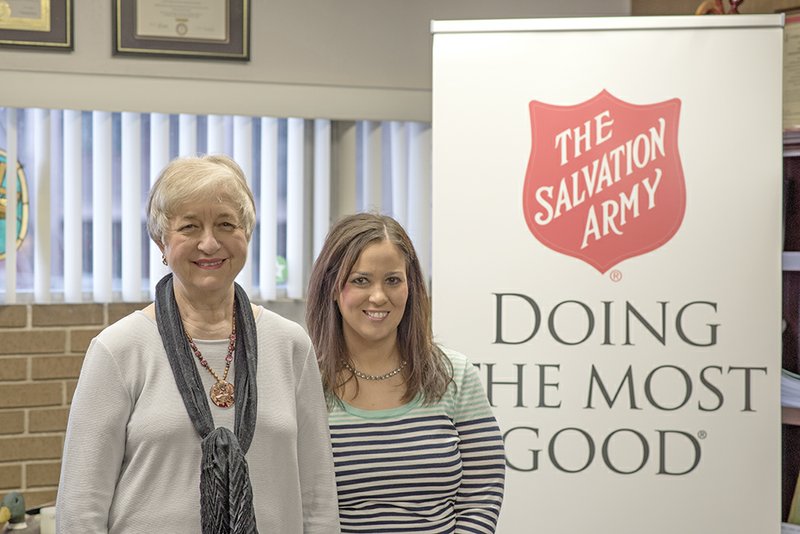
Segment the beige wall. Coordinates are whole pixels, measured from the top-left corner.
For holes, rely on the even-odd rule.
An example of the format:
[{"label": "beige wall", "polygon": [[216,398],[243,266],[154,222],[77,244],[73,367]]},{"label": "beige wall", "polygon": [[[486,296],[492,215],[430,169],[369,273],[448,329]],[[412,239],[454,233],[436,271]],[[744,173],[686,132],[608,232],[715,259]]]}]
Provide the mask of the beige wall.
[{"label": "beige wall", "polygon": [[[120,57],[111,56],[111,3],[107,0],[75,0],[75,51],[68,53],[0,48],[0,106],[210,113],[362,119],[430,120],[431,20],[579,16],[667,15],[692,14],[701,0],[414,0],[339,0],[330,3],[311,0],[252,0],[252,57],[249,63]],[[800,4],[797,0],[745,0],[740,9],[744,13],[766,13]]]},{"label": "beige wall", "polygon": [[75,50],[71,53],[34,51],[0,48],[0,106],[201,113],[312,117],[339,119],[369,119],[430,120],[431,50],[430,20],[435,19],[516,18],[567,16],[613,16],[630,14],[630,0],[252,0],[252,58],[250,62],[202,61],[111,56],[112,16],[110,0],[75,0]]}]

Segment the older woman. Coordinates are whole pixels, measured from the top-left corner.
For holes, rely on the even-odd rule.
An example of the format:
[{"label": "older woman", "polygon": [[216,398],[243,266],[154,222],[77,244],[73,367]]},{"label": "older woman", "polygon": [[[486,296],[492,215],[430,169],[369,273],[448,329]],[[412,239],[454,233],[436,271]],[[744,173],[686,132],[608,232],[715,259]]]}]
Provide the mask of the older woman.
[{"label": "older woman", "polygon": [[157,284],[155,302],[106,328],[90,343],[72,403],[65,442],[57,504],[57,531],[64,533],[107,533],[160,532],[179,533],[338,533],[336,495],[325,407],[315,355],[309,339],[300,326],[249,302],[247,295],[234,281],[246,261],[248,244],[255,222],[254,200],[239,166],[224,155],[173,160],[162,172],[149,195],[147,227],[172,272]]},{"label": "older woman", "polygon": [[342,532],[494,533],[504,492],[504,445],[476,371],[463,354],[437,346],[432,340],[429,299],[415,249],[402,227],[391,217],[365,213],[346,217],[332,227],[313,268],[309,285],[306,322],[316,349],[329,406],[329,421],[333,448]]}]

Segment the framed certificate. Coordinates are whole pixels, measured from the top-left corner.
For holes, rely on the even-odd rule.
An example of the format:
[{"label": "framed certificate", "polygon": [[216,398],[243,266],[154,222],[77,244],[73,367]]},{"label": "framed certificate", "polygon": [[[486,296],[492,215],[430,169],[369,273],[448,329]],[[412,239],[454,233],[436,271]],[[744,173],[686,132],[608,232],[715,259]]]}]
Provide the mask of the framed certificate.
[{"label": "framed certificate", "polygon": [[71,51],[73,47],[73,31],[72,0],[0,0],[0,46],[9,46]]},{"label": "framed certificate", "polygon": [[113,0],[113,55],[140,55],[191,58],[238,60],[249,60],[250,16],[250,0]]}]

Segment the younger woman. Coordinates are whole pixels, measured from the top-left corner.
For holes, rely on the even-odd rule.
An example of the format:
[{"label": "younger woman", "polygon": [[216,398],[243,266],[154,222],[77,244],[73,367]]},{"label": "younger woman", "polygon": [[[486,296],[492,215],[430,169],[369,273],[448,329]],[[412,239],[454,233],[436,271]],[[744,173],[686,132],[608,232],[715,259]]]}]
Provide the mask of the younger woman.
[{"label": "younger woman", "polygon": [[504,448],[498,425],[491,411],[475,368],[462,354],[437,346],[432,340],[429,299],[414,247],[402,227],[391,217],[363,213],[344,218],[333,226],[314,266],[309,285],[306,321],[317,354],[328,405],[342,532],[494,533],[504,492]]}]

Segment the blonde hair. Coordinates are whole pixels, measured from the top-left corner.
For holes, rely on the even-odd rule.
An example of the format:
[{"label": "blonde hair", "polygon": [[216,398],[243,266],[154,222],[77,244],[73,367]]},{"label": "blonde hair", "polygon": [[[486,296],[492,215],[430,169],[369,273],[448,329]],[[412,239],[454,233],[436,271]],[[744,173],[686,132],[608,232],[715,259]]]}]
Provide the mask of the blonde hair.
[{"label": "blonde hair", "polygon": [[206,155],[202,156],[178,158],[172,161],[162,170],[149,195],[147,207],[147,230],[152,240],[160,246],[164,243],[171,219],[180,205],[186,202],[212,198],[220,202],[228,202],[234,206],[248,241],[250,240],[255,224],[255,200],[241,168],[233,159],[223,155]]},{"label": "blonde hair", "polygon": [[451,361],[432,340],[430,302],[421,268],[413,244],[402,226],[391,217],[370,213],[360,213],[344,217],[332,227],[313,267],[309,282],[306,312],[306,324],[317,354],[324,388],[329,406],[336,400],[336,392],[349,380],[353,378],[352,374],[342,381],[343,362],[351,362],[344,338],[341,312],[335,300],[345,285],[348,277],[363,250],[370,244],[387,241],[398,247],[405,260],[408,291],[406,307],[397,332],[397,343],[401,357],[408,362],[403,372],[407,390],[402,400],[408,402],[421,392],[425,404],[439,401],[452,381],[453,371]]}]

